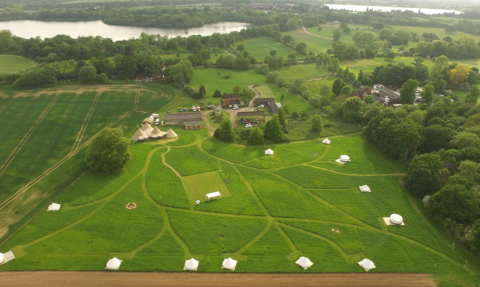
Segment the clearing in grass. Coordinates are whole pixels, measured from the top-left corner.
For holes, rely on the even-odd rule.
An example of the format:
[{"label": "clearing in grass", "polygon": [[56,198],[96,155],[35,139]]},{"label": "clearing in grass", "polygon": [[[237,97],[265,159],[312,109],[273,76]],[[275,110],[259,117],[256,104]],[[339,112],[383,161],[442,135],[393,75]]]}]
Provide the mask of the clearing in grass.
[{"label": "clearing in grass", "polygon": [[219,191],[222,197],[210,200],[223,200],[220,198],[230,196],[231,194],[224,180],[219,173],[219,171],[212,171],[214,172],[205,173],[201,174],[182,177],[182,181],[189,199],[191,207],[194,207],[196,204],[196,200],[200,200],[202,203],[200,204],[209,204],[204,202],[208,201],[206,194],[214,192]]}]

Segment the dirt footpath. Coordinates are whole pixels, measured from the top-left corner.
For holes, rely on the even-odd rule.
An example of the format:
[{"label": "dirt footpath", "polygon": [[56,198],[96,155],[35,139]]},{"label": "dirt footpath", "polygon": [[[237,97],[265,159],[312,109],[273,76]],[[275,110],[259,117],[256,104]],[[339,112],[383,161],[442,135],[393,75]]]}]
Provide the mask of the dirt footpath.
[{"label": "dirt footpath", "polygon": [[378,287],[436,287],[435,281],[426,274],[354,274],[350,273],[342,274],[333,274],[329,273],[319,274],[252,274],[180,273],[149,273],[127,272],[93,272],[71,271],[21,271],[17,272],[0,272],[0,286],[47,286],[51,287],[60,286],[147,286],[200,287],[249,286],[262,287],[303,286],[333,286]]}]

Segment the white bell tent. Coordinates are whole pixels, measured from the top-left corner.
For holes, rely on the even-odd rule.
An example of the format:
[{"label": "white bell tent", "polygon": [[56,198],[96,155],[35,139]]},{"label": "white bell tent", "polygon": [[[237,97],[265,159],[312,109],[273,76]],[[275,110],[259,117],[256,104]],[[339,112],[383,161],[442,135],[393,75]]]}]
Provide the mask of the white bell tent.
[{"label": "white bell tent", "polygon": [[297,264],[306,270],[314,264],[309,258],[301,256],[296,262],[296,264]]},{"label": "white bell tent", "polygon": [[114,257],[114,258],[109,260],[106,265],[106,268],[104,269],[117,270],[120,268],[120,264],[121,265],[123,260],[117,259],[119,258]]},{"label": "white bell tent", "polygon": [[331,144],[331,141],[327,138],[322,141],[323,144],[327,144],[327,145]]},{"label": "white bell tent", "polygon": [[364,186],[359,186],[361,192],[371,192],[371,190],[368,185],[362,185]]},{"label": "white bell tent", "polygon": [[231,259],[233,258],[228,258],[223,261],[222,268],[231,270],[235,270],[236,266],[238,261],[236,260]]},{"label": "white bell tent", "polygon": [[187,260],[185,261],[184,270],[196,271],[198,267],[199,263],[199,261],[198,261],[193,258],[189,260]]},{"label": "white bell tent", "polygon": [[340,158],[341,161],[344,162],[349,162],[350,161],[350,157],[346,155],[341,155]]},{"label": "white bell tent", "polygon": [[61,205],[62,204],[53,203],[48,207],[47,211],[58,211],[60,209]]},{"label": "white bell tent", "polygon": [[376,268],[376,267],[372,261],[366,258],[365,258],[361,261],[357,263],[361,266],[361,267],[365,269],[365,271],[368,271],[374,268]]},{"label": "white bell tent", "polygon": [[0,255],[0,264],[3,263],[3,262],[5,258],[3,254],[1,252]]},{"label": "white bell tent", "polygon": [[273,155],[274,154],[273,149],[272,151],[269,147],[269,149],[265,150],[265,155]]},{"label": "white bell tent", "polygon": [[403,217],[397,214],[391,214],[390,217],[390,222],[397,225],[401,225],[403,222]]}]

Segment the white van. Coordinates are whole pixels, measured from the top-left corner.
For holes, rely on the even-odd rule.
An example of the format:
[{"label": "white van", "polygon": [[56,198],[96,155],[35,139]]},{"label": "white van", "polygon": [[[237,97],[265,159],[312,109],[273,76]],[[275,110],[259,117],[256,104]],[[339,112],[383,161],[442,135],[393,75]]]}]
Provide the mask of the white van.
[{"label": "white van", "polygon": [[196,106],[192,107],[192,109],[195,113],[197,111],[196,107],[194,107]]},{"label": "white van", "polygon": [[155,122],[156,125],[160,124],[159,123],[159,119],[157,118]]}]

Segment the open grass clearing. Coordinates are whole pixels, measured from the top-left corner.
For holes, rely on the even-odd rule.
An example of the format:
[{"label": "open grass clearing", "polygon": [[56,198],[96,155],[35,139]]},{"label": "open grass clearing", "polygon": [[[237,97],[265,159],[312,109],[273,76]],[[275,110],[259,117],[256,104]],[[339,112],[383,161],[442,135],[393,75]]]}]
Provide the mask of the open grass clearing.
[{"label": "open grass clearing", "polygon": [[37,65],[35,62],[27,58],[21,56],[13,55],[1,55],[0,53],[0,73],[17,73],[21,71],[23,71],[30,68]]},{"label": "open grass clearing", "polygon": [[197,146],[188,146],[190,147],[174,148],[169,152],[165,155],[166,163],[176,169],[182,176],[186,176],[196,174],[204,173],[220,169],[219,168],[219,165],[217,160],[211,157],[206,154],[201,152]]},{"label": "open grass clearing", "polygon": [[191,207],[194,207],[196,204],[196,200],[200,200],[202,203],[208,200],[206,197],[206,194],[214,192],[219,191],[222,197],[215,199],[210,199],[220,201],[224,197],[232,196],[230,192],[224,181],[218,171],[209,172],[201,174],[182,177],[182,181],[189,199]]},{"label": "open grass clearing", "polygon": [[252,53],[255,58],[258,62],[263,62],[264,58],[270,55],[270,51],[275,50],[277,51],[276,57],[282,57],[285,59],[289,53],[296,52],[295,50],[281,43],[276,41],[270,37],[260,37],[238,42],[235,43],[234,48],[235,50],[239,45],[243,45],[248,52]]}]

